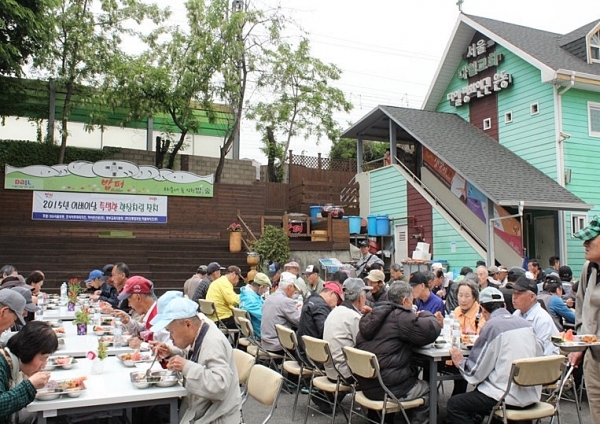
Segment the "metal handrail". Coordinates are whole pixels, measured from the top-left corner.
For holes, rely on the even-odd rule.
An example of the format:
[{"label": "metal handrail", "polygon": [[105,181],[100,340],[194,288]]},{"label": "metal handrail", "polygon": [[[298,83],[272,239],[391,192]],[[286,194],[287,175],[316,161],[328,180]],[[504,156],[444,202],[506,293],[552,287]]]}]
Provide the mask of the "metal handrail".
[{"label": "metal handrail", "polygon": [[483,240],[478,236],[446,205],[425,185],[423,183],[407,166],[394,155],[394,159],[396,160],[396,164],[400,165],[412,178],[416,182],[426,191],[428,195],[432,197],[436,204],[442,207],[455,221],[459,226],[462,229],[470,235],[483,249],[487,249],[487,246]]},{"label": "metal handrail", "polygon": [[[252,241],[256,241],[257,239],[251,230],[245,222],[241,216],[240,212],[238,209],[237,215],[237,219],[239,223],[240,223],[252,240]],[[247,250],[250,250],[249,245],[242,235],[242,242]]]}]

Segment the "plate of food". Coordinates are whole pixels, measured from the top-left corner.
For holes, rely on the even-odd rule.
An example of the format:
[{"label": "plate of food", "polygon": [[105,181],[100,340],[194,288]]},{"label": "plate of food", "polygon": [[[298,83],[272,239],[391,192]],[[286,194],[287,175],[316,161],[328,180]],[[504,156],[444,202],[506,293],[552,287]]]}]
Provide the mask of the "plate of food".
[{"label": "plate of food", "polygon": [[461,336],[461,345],[465,348],[471,350],[474,345],[475,342],[479,336],[477,335],[464,334],[462,335]]},{"label": "plate of food", "polygon": [[56,329],[57,328],[62,327],[63,323],[62,320],[47,320],[47,321],[50,325],[52,327]]},{"label": "plate of food", "polygon": [[94,327],[93,325],[93,330],[94,334],[98,336],[102,336],[106,334],[111,334],[111,327],[109,326],[103,326],[95,325]]},{"label": "plate of food", "polygon": [[130,373],[130,378],[133,385],[138,388],[144,389],[154,385],[158,387],[170,387],[176,385],[179,380],[179,373],[167,370],[165,370],[152,372],[148,377],[145,371],[139,371]]},{"label": "plate of food", "polygon": [[551,337],[551,342],[565,352],[578,352],[583,351],[589,347],[594,346],[600,346],[600,341],[598,340],[598,336],[590,334],[575,335],[571,329]]},{"label": "plate of food", "polygon": [[50,380],[43,388],[38,390],[36,394],[36,399],[42,401],[54,400],[64,395],[64,396],[74,398],[79,397],[86,388],[84,382],[88,377],[84,376],[78,378],[62,380]]},{"label": "plate of food", "polygon": [[59,327],[53,329],[55,333],[58,338],[64,338],[66,335],[65,328],[63,327]]},{"label": "plate of food", "polygon": [[101,323],[102,326],[112,326],[113,324],[113,318],[102,318]]},{"label": "plate of food", "polygon": [[48,362],[53,364],[55,367],[59,367],[63,369],[71,369],[77,363],[76,359],[71,356],[63,355],[65,356],[53,356],[48,358]]},{"label": "plate of food", "polygon": [[130,353],[125,353],[117,355],[120,360],[124,366],[130,367],[134,367],[136,363],[145,362],[152,362],[152,355],[148,352],[141,352],[136,350]]}]

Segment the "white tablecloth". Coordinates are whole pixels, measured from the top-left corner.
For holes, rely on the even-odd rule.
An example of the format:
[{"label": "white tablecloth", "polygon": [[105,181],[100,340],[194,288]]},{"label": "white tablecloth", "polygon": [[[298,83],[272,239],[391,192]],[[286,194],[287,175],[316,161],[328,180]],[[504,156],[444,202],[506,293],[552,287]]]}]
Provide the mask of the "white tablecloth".
[{"label": "white tablecloth", "polygon": [[[62,415],[86,414],[99,411],[126,409],[130,416],[131,408],[140,406],[166,403],[170,404],[171,412],[171,424],[177,424],[177,402],[178,398],[186,395],[186,389],[179,384],[175,386],[166,388],[151,387],[146,389],[138,389],[130,382],[130,372],[137,371],[145,371],[149,365],[148,363],[139,364],[139,368],[127,368],[115,357],[109,357],[104,360],[102,375],[91,375],[91,361],[86,359],[78,359],[78,363],[72,369],[52,371],[51,380],[59,380],[87,376],[86,388],[78,398],[62,397],[56,400],[48,401],[40,401],[36,400],[26,407],[29,412],[38,412],[38,424],[45,424],[47,418]],[[153,368],[160,369],[160,365],[155,363]]]},{"label": "white tablecloth", "polygon": [[[62,326],[65,330],[66,337],[63,338],[65,345],[59,345],[59,350],[55,353],[58,355],[68,355],[76,357],[85,357],[89,351],[97,351],[99,336],[93,335],[93,325],[88,325],[88,334],[84,336],[77,335],[76,325],[69,321],[65,321]],[[134,350],[127,346],[119,347],[114,347],[110,344],[107,351],[109,356],[113,356],[121,353],[130,352]]]}]

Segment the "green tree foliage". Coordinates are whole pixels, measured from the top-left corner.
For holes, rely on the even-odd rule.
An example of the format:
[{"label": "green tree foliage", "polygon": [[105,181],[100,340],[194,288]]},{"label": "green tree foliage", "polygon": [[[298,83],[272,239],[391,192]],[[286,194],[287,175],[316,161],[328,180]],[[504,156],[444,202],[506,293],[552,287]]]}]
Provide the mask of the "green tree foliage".
[{"label": "green tree foliage", "polygon": [[[50,31],[48,36],[51,43],[34,58],[34,65],[44,74],[55,80],[57,87],[66,91],[61,110],[61,142],[58,163],[63,163],[68,136],[68,122],[72,107],[72,98],[78,86],[96,87],[100,79],[112,71],[115,58],[119,56],[123,37],[135,37],[140,34],[135,28],[140,28],[143,21],[148,18],[157,23],[166,17],[157,6],[146,4],[140,0],[57,0],[57,5],[50,10]],[[87,95],[94,96],[92,89]]]},{"label": "green tree foliage", "polygon": [[22,75],[22,68],[31,56],[40,50],[46,40],[47,9],[55,4],[55,0],[2,0],[0,4],[0,74],[18,76]]},{"label": "green tree foliage", "polygon": [[[329,155],[330,159],[356,159],[357,153],[356,140],[350,139],[340,139],[333,142]],[[364,163],[383,159],[386,150],[389,146],[389,144],[384,142],[370,141],[363,141],[363,159]]]},{"label": "green tree foliage", "polygon": [[[0,168],[4,168],[6,164],[17,167],[23,167],[31,165],[44,165],[51,166],[56,165],[56,158],[58,154],[59,147],[54,145],[26,141],[12,140],[0,140]],[[67,147],[65,154],[65,163],[69,163],[75,161],[85,161],[94,162],[114,157],[114,154],[120,151],[120,148],[109,147],[102,150],[98,149],[87,149],[83,148]]]},{"label": "green tree foliage", "polygon": [[[276,50],[268,52],[265,59],[269,70],[262,74],[257,84],[259,90],[267,89],[271,94],[267,99],[250,106],[248,117],[256,121],[256,129],[265,133],[263,150],[267,155],[270,181],[280,181],[282,165],[286,161],[291,139],[301,135],[305,139],[314,138],[318,141],[323,136],[336,141],[342,129],[332,116],[338,111],[349,112],[352,107],[340,89],[331,86],[331,82],[339,80],[342,71],[333,64],[326,64],[310,55],[310,47],[308,39],[303,39],[296,48],[288,43],[283,42],[278,45]],[[275,140],[278,135],[281,141]]]},{"label": "green tree foliage", "polygon": [[256,252],[260,255],[261,263],[258,268],[262,271],[264,262],[270,263],[275,262],[282,264],[287,262],[290,256],[289,239],[288,235],[285,229],[265,224],[262,236],[250,245],[250,250]]}]

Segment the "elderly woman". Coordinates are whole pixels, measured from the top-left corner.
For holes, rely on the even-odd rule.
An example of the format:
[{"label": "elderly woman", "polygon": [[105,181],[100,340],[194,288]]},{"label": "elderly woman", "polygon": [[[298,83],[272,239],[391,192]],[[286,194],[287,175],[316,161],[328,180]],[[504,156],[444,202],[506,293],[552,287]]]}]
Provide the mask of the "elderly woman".
[{"label": "elderly woman", "polygon": [[461,332],[464,334],[479,334],[480,331],[485,322],[485,318],[483,316],[478,302],[479,288],[475,281],[467,276],[457,284],[457,296],[459,305],[454,311],[454,318],[458,319],[461,326]]},{"label": "elderly woman", "polygon": [[21,423],[30,423],[35,421],[36,416],[27,412],[24,408],[35,399],[37,389],[44,387],[50,378],[50,372],[41,371],[45,368],[48,357],[58,348],[58,341],[56,335],[48,323],[38,321],[34,321],[29,323],[9,340],[6,347],[0,350],[0,424],[17,422]]}]

